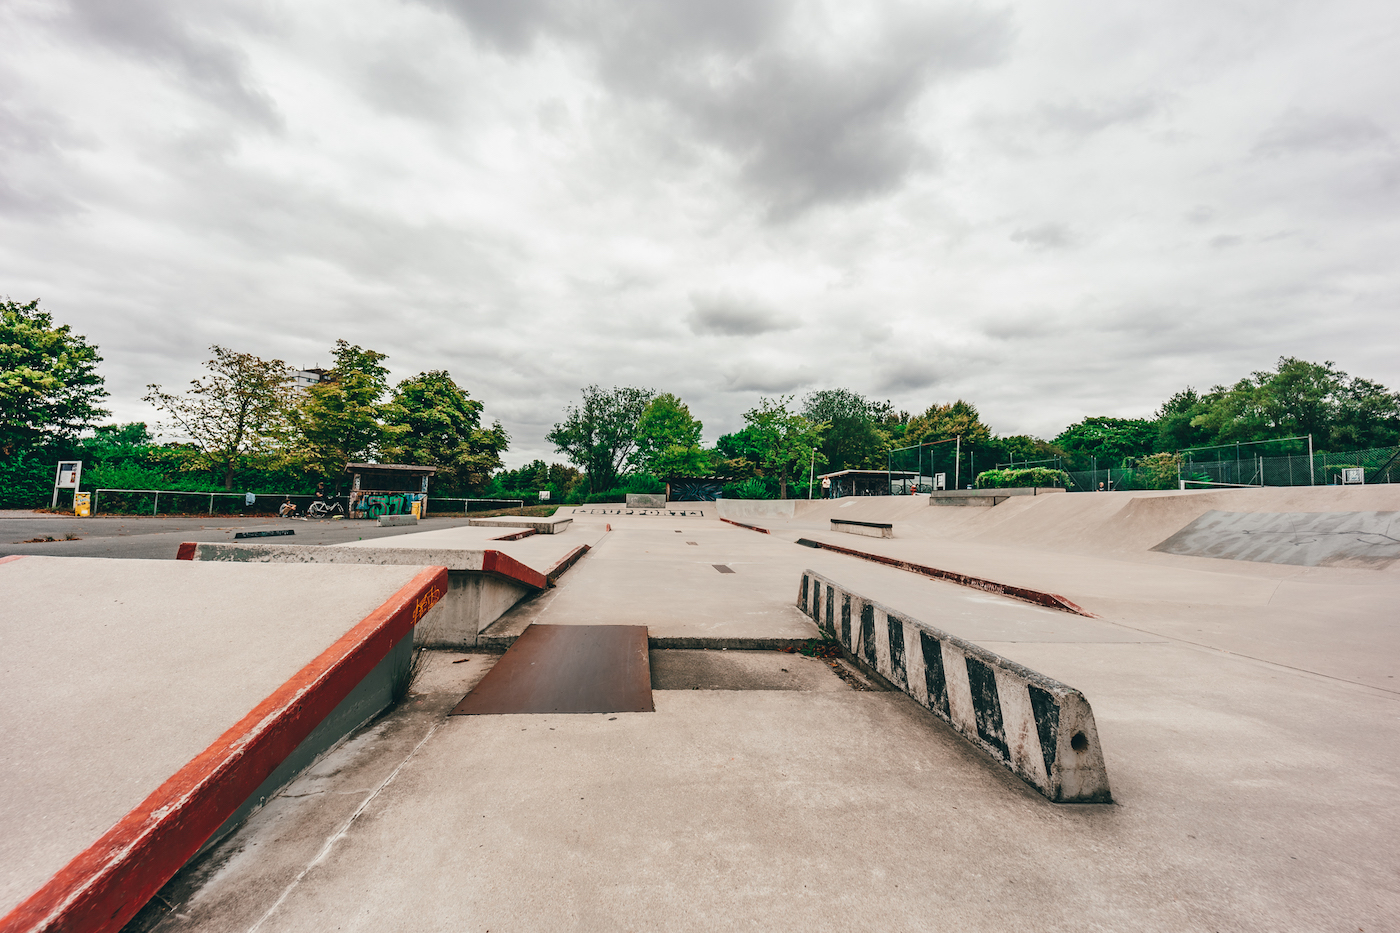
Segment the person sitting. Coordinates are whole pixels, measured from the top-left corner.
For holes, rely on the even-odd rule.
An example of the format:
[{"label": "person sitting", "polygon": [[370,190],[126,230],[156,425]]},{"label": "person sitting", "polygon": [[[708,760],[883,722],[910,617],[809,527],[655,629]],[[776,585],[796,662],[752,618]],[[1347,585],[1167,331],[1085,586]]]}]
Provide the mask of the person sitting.
[{"label": "person sitting", "polygon": [[289,497],[284,497],[284,503],[279,507],[278,512],[279,517],[285,518],[294,517],[296,513],[297,509],[296,505],[291,502]]}]

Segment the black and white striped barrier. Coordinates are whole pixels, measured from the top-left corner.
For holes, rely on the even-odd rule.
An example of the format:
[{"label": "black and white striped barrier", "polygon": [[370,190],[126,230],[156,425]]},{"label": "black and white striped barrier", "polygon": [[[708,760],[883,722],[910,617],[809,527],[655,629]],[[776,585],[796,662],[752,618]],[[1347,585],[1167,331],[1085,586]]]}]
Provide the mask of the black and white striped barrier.
[{"label": "black and white striped barrier", "polygon": [[850,653],[944,720],[956,731],[1055,802],[1111,802],[1111,794],[1092,710],[1083,695],[1077,690],[934,627],[847,590],[810,569],[803,574],[797,604],[825,632],[838,639]]}]

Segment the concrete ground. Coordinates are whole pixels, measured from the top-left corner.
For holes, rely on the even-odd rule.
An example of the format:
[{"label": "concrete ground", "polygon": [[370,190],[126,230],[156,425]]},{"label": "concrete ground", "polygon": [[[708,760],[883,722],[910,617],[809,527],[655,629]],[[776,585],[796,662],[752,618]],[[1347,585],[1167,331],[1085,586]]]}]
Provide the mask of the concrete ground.
[{"label": "concrete ground", "polygon": [[[845,508],[842,515],[871,521],[892,510],[921,531],[885,540],[836,535],[844,543],[1060,593],[1099,614],[1098,620],[1053,611],[791,543],[821,533],[821,514],[799,513],[764,536],[704,517],[577,515],[613,527],[555,588],[501,621],[642,623],[666,637],[761,638],[812,632],[793,605],[801,569],[810,566],[869,596],[1080,688],[1093,706],[1116,803],[1111,805],[1054,806],[899,693],[852,689],[821,661],[778,652],[653,652],[654,714],[446,717],[494,657],[433,652],[411,700],[331,755],[169,886],[142,921],[143,930],[853,930],[1387,930],[1400,914],[1400,647],[1394,621],[1395,574],[1388,570],[1288,567],[1148,552],[1207,508],[1224,508],[1214,499],[1134,508],[1128,497],[1062,495],[963,516],[889,500]],[[1387,504],[1348,493],[1345,501],[1279,504],[1278,511],[1384,510]]]}]

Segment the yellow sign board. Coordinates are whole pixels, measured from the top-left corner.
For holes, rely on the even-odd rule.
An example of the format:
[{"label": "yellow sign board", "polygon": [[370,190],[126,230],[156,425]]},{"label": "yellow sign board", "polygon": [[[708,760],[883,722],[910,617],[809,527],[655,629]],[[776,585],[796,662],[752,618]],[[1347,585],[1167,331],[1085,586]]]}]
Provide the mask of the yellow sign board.
[{"label": "yellow sign board", "polygon": [[79,517],[90,517],[91,513],[91,492],[76,492],[74,499],[74,514]]}]

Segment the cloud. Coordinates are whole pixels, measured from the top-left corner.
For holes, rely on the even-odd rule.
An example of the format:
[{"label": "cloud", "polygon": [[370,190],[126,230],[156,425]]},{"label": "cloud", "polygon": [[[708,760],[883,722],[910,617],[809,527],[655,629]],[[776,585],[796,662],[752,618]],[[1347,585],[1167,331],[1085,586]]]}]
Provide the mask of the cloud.
[{"label": "cloud", "polygon": [[522,53],[542,34],[571,43],[590,54],[607,89],[625,98],[660,108],[662,114],[685,128],[685,141],[726,153],[742,182],[776,220],[790,219],[816,206],[857,201],[896,190],[913,171],[934,165],[938,158],[910,122],[911,108],[933,85],[996,64],[1007,56],[1013,31],[1006,13],[965,4],[826,6],[781,0],[686,0],[615,7],[577,2],[532,2],[521,5],[475,0],[424,0],[457,16],[474,34],[504,50]]},{"label": "cloud", "polygon": [[1342,113],[1309,113],[1297,110],[1290,110],[1284,114],[1267,130],[1261,135],[1254,148],[1255,155],[1271,158],[1314,152],[1344,153],[1377,148],[1389,148],[1392,142],[1392,135],[1370,118]]},{"label": "cloud", "polygon": [[927,361],[906,359],[883,365],[878,368],[879,380],[877,387],[879,392],[905,393],[914,390],[923,390],[939,384],[941,380],[936,365]]},{"label": "cloud", "polygon": [[126,0],[118,5],[100,0],[68,0],[68,10],[79,32],[95,42],[145,65],[153,64],[173,71],[180,80],[229,114],[269,129],[281,129],[282,120],[270,96],[252,80],[246,54],[229,38],[223,37],[250,19],[248,6],[213,2],[200,4],[198,8],[155,0]]},{"label": "cloud", "polygon": [[729,296],[707,296],[693,295],[691,299],[693,311],[684,318],[691,331],[698,335],[725,336],[754,336],[769,332],[793,330],[801,325],[799,320],[753,303],[741,301]]},{"label": "cloud", "polygon": [[1027,228],[1019,228],[1010,235],[1011,241],[1023,244],[1030,248],[1041,250],[1064,249],[1073,245],[1076,240],[1071,230],[1065,224],[1050,222]]}]

